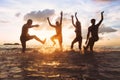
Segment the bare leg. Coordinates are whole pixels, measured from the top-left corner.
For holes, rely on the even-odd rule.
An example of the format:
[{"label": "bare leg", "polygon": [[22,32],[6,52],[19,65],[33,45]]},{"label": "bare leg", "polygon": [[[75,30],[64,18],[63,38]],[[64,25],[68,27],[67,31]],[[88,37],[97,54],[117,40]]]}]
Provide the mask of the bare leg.
[{"label": "bare leg", "polygon": [[82,40],[79,40],[79,48],[81,51]]},{"label": "bare leg", "polygon": [[52,36],[51,39],[53,43],[53,47],[56,43],[55,40],[54,42],[55,36]]},{"label": "bare leg", "polygon": [[41,40],[36,36],[34,36],[34,40],[35,39],[43,44],[46,42],[46,39],[42,41],[43,40]]},{"label": "bare leg", "polygon": [[86,47],[84,47],[85,50],[89,49],[87,48],[90,47],[90,51],[93,51],[94,42],[93,38],[90,38],[88,43]]},{"label": "bare leg", "polygon": [[62,42],[62,38],[61,38],[59,39],[58,39],[61,51],[62,49],[63,51]]},{"label": "bare leg", "polygon": [[22,45],[22,52],[24,53],[26,49],[26,41],[21,41]]},{"label": "bare leg", "polygon": [[90,45],[90,51],[93,52],[94,40]]},{"label": "bare leg", "polygon": [[63,51],[62,43],[59,43],[61,51],[62,49]]},{"label": "bare leg", "polygon": [[77,41],[76,37],[72,42],[71,47],[71,49],[73,49],[74,43],[78,42]]},{"label": "bare leg", "polygon": [[88,43],[86,47],[84,47],[84,51],[85,49],[86,51],[92,42],[92,38],[90,38]]}]

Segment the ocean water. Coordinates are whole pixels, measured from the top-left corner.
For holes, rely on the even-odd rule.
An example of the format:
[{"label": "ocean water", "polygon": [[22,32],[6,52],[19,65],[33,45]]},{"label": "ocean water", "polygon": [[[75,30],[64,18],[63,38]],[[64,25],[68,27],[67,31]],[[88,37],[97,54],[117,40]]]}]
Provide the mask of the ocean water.
[{"label": "ocean water", "polygon": [[[76,50],[77,51],[73,51],[67,50],[62,52],[56,50],[49,54],[51,51],[48,52],[48,50],[53,49],[49,47],[38,48],[37,46],[28,47],[26,53],[21,53],[21,46],[19,45],[8,45],[6,46],[4,45],[0,46],[0,80],[120,80],[120,48],[118,47],[97,47],[95,48],[96,52],[92,53],[84,54]],[[46,50],[46,52],[42,53],[43,50]]]},{"label": "ocean water", "polygon": [[[120,51],[120,46],[95,46],[94,49],[96,51]],[[27,45],[27,49],[43,49],[47,50],[48,48],[48,50],[52,48],[52,49],[56,47],[54,47],[49,45],[42,47],[44,46],[36,45]],[[23,47],[20,45],[0,45],[0,49],[2,50],[3,49],[21,49]],[[66,50],[70,50],[70,45],[68,45],[66,46],[62,47]],[[77,46],[73,46],[75,47],[75,50],[79,50]]]}]

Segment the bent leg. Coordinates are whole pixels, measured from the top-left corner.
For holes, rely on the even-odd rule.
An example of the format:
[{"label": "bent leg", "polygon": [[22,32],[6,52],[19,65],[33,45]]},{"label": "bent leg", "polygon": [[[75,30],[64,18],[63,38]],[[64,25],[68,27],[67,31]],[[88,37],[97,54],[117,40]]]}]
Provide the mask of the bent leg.
[{"label": "bent leg", "polygon": [[42,43],[43,45],[45,43],[46,39],[43,41],[36,36],[35,35],[30,37],[33,38]]},{"label": "bent leg", "polygon": [[83,48],[86,50],[89,48],[87,47],[91,47],[89,46],[93,43],[93,39],[91,38],[90,38],[88,43],[86,47]]},{"label": "bent leg", "polygon": [[77,41],[76,37],[72,42],[71,45],[71,49],[73,49],[74,43],[78,42]]},{"label": "bent leg", "polygon": [[97,36],[96,38],[92,38],[92,40],[90,46],[90,51],[93,52],[93,49],[95,42],[99,40],[99,38]]},{"label": "bent leg", "polygon": [[55,35],[51,37],[51,41],[53,42],[53,46],[57,43],[53,40],[56,38],[56,35]]}]

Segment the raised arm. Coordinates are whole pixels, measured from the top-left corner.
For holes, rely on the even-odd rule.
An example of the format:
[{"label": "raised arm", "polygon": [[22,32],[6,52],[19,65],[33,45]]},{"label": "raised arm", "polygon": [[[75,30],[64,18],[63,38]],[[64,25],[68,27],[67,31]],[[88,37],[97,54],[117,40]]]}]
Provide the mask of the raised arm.
[{"label": "raised arm", "polygon": [[97,25],[99,26],[97,27],[99,27],[103,20],[103,15],[104,11],[102,11],[101,14],[101,19]]},{"label": "raised arm", "polygon": [[75,16],[76,20],[79,21],[77,17],[77,13],[76,11]]},{"label": "raised arm", "polygon": [[62,21],[63,13],[61,10],[61,14],[60,12],[61,16],[60,21],[60,25],[62,25]]},{"label": "raised arm", "polygon": [[52,25],[49,19],[49,17],[47,17],[48,22],[51,27],[55,27],[55,25]]},{"label": "raised arm", "polygon": [[73,16],[74,18],[73,14],[71,17],[72,19],[72,23],[75,28],[76,25],[74,23]]}]

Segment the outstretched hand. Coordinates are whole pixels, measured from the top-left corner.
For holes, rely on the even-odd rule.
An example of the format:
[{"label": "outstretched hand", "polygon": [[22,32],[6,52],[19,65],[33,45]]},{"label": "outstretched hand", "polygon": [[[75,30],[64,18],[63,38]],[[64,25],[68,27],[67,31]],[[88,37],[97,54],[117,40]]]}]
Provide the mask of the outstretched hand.
[{"label": "outstretched hand", "polygon": [[47,17],[47,20],[49,20],[49,17]]},{"label": "outstretched hand", "polygon": [[100,13],[103,14],[105,12],[103,11]]}]

